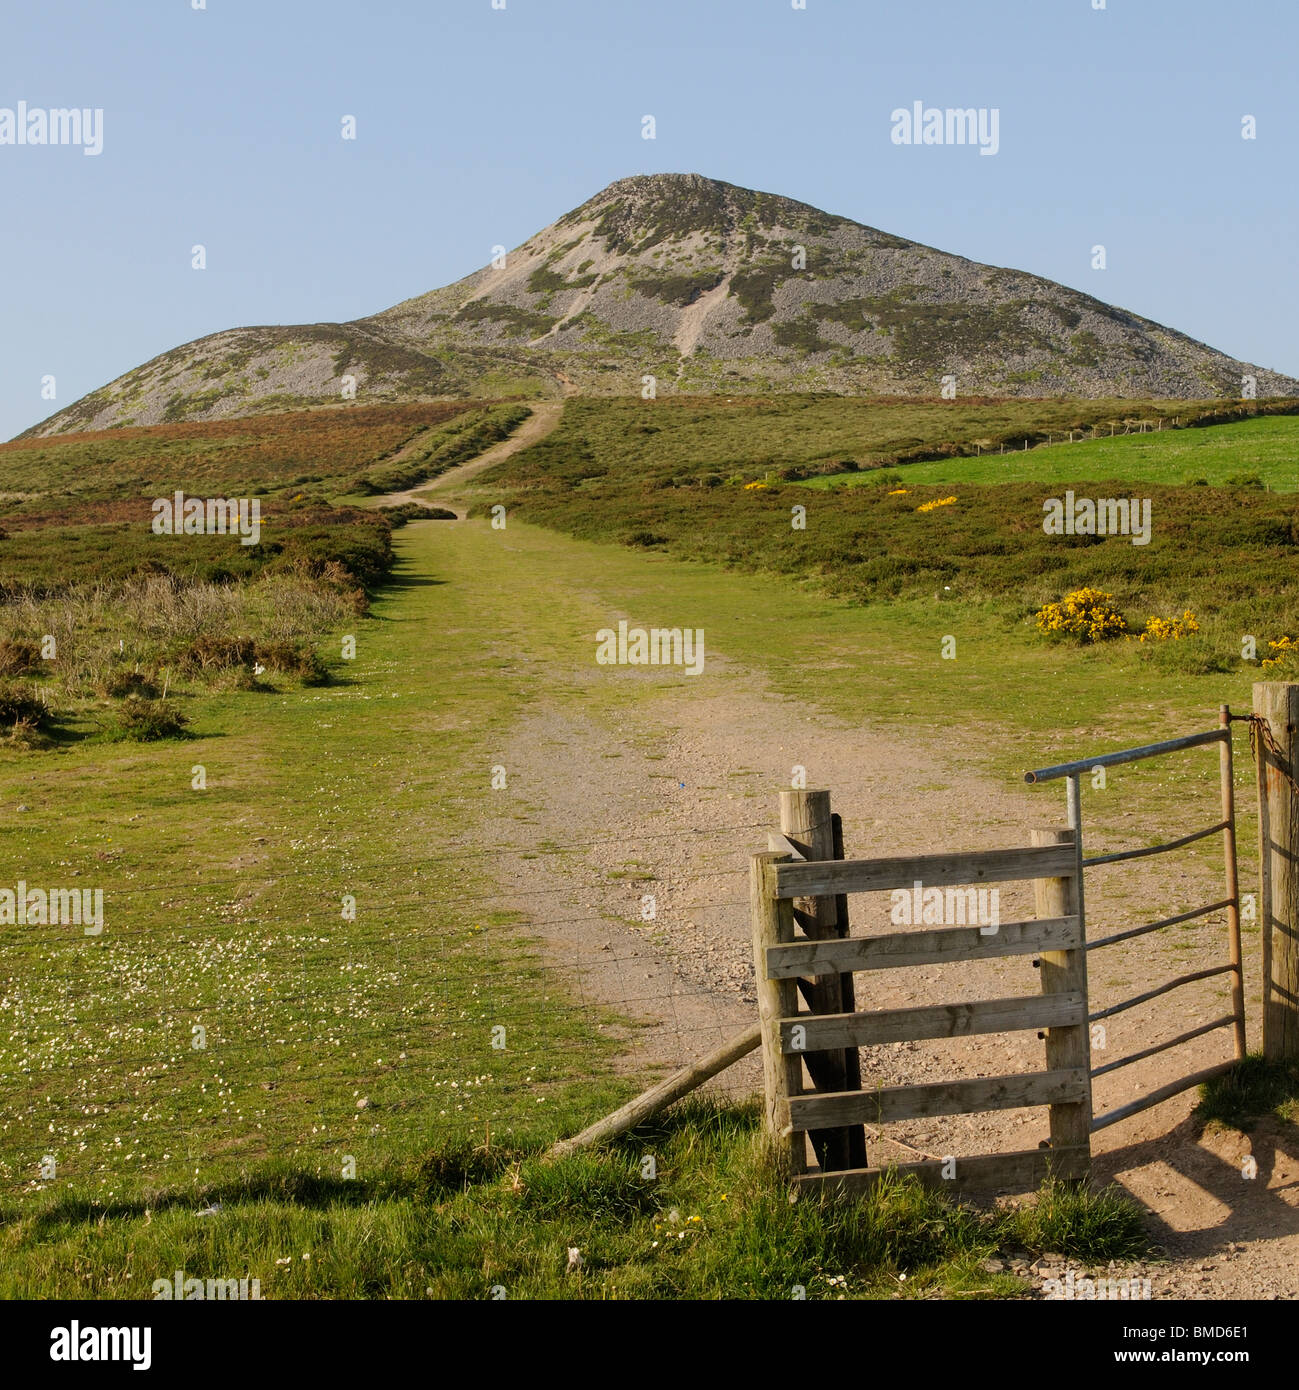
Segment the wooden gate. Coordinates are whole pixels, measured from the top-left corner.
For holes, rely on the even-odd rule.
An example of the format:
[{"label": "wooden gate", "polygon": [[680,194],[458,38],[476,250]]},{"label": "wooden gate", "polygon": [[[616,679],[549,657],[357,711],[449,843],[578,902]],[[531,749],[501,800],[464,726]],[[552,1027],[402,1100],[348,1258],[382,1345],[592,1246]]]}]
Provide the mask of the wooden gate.
[{"label": "wooden gate", "polygon": [[[895,1170],[947,1188],[1005,1187],[1027,1191],[1050,1173],[1074,1180],[1089,1173],[1090,1096],[1086,969],[1079,841],[1071,830],[1036,831],[1032,846],[969,853],[872,860],[813,859],[793,835],[775,837],[776,849],[751,857],[751,906],[764,1067],[767,1127],[800,1187],[832,1186],[860,1190],[879,1180],[884,1168],[844,1165],[837,1158],[853,1147],[837,1141],[847,1126],[1042,1105],[1050,1106],[1050,1145],[1036,1150],[905,1164]],[[826,1068],[823,1058],[875,1043],[1045,1029],[1046,1068],[1030,1073],[868,1089],[829,1089],[817,1078],[844,1076],[845,1068]],[[800,993],[814,1007],[826,986],[860,972],[1028,954],[1040,959],[1041,994],[945,1005],[859,1012],[799,1011]],[[1031,880],[1035,883],[1037,918],[1001,924],[991,932],[972,925],[853,938],[847,932],[847,895],[909,889],[917,882],[936,888]],[[829,822],[827,791],[798,794],[813,805],[821,798],[823,820]],[[819,1166],[809,1170],[806,1136],[812,1135]]]}]

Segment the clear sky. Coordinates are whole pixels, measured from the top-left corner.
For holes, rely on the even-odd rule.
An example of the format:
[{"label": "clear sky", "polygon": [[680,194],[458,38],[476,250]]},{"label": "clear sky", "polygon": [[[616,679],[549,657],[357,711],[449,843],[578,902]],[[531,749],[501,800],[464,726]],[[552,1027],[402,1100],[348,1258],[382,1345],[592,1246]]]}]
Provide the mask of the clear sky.
[{"label": "clear sky", "polygon": [[[805,0],[542,0],[302,0],[81,0],[6,5],[0,49],[0,108],[103,108],[103,151],[0,143],[0,438],[6,438],[150,357],[206,333],[243,324],[333,321],[363,316],[469,273],[623,175],[691,171],[791,197],[948,251],[1045,275],[1170,325],[1235,356],[1299,376],[1297,260],[1299,3],[1289,0],[1075,0]],[[895,146],[890,112],[919,100],[931,106],[998,108],[1001,148],[993,158],[966,147]],[[208,269],[190,269],[193,245],[206,246]],[[1106,246],[1108,268],[1091,269],[1093,245]],[[1243,116],[1257,119],[1257,139],[1241,139]],[[341,139],[343,116],[356,117],[356,140]],[[41,400],[44,376],[55,376],[57,399]],[[655,116],[657,139],[641,138],[645,114]]]}]

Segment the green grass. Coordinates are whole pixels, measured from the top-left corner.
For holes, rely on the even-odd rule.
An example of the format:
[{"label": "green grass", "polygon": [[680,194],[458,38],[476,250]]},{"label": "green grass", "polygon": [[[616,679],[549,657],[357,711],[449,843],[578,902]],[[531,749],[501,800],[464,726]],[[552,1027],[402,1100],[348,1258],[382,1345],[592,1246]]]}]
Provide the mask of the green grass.
[{"label": "green grass", "polygon": [[[1054,484],[1121,479],[1130,486],[1179,486],[1199,481],[1221,487],[1234,477],[1254,475],[1273,492],[1292,492],[1299,488],[1299,417],[1281,416],[1199,428],[1187,428],[1054,445],[967,457],[905,464],[898,475],[905,486],[1017,483],[1031,481]],[[873,482],[870,473],[809,478],[805,486],[817,488],[853,487]]]},{"label": "green grass", "polygon": [[[791,1202],[760,1150],[756,1108],[722,1107],[695,1100],[606,1148],[547,1163],[532,1146],[460,1147],[417,1155],[376,1177],[347,1183],[275,1165],[205,1194],[221,1208],[208,1217],[168,1192],[90,1207],[73,1199],[49,1200],[0,1226],[0,1297],[150,1297],[153,1279],[257,1277],[264,1298],[611,1299],[836,1299],[1016,1297],[1030,1290],[1026,1277],[985,1271],[982,1264],[998,1254],[1026,1263],[1051,1250],[1085,1261],[1133,1259],[1147,1248],[1139,1213],[1116,1192],[1064,1192],[1047,1187],[1037,1202],[1013,1209],[980,1210],[956,1204],[909,1181],[887,1180],[867,1199]],[[580,1267],[570,1270],[569,1250],[579,1251]]]},{"label": "green grass", "polygon": [[933,399],[850,397],[790,394],[771,397],[674,396],[651,402],[626,398],[575,398],[567,402],[560,428],[511,462],[508,476],[524,485],[580,485],[593,478],[637,478],[648,485],[716,473],[748,481],[774,470],[788,477],[830,473],[933,454],[944,449],[974,452],[976,441],[1021,440],[1112,421],[1168,419],[1222,406],[1221,402],[1049,399],[944,401]]},{"label": "green grass", "polygon": [[1292,1124],[1299,1122],[1299,1063],[1266,1062],[1261,1054],[1252,1054],[1229,1071],[1200,1087],[1200,1097],[1194,1115],[1201,1122],[1249,1132],[1261,1118],[1268,1117]]}]

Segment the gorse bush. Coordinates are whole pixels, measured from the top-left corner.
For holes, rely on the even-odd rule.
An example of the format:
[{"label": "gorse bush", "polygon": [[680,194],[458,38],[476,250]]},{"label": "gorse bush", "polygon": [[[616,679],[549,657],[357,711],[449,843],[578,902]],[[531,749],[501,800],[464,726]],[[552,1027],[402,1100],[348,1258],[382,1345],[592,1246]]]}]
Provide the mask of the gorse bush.
[{"label": "gorse bush", "polygon": [[52,716],[52,710],[44,698],[25,687],[11,683],[0,684],[0,727],[7,732],[17,726],[24,726],[36,729],[46,727]]},{"label": "gorse bush", "polygon": [[1112,594],[1088,587],[1069,592],[1059,601],[1046,604],[1036,615],[1038,629],[1049,635],[1084,642],[1097,642],[1122,636],[1127,630],[1126,620],[1114,605]]},{"label": "gorse bush", "polygon": [[1179,640],[1199,632],[1200,628],[1195,615],[1188,609],[1179,617],[1168,619],[1153,616],[1148,619],[1144,630],[1137,639],[1142,642],[1156,641]]},{"label": "gorse bush", "polygon": [[101,691],[107,698],[120,699],[131,697],[147,699],[156,699],[160,691],[155,679],[137,670],[113,672],[102,684]]},{"label": "gorse bush", "polygon": [[0,678],[29,675],[40,669],[41,651],[37,643],[21,638],[0,638]]},{"label": "gorse bush", "polygon": [[151,742],[181,736],[190,722],[187,716],[178,711],[171,701],[134,698],[126,699],[117,713],[116,727],[120,737],[141,742]]}]

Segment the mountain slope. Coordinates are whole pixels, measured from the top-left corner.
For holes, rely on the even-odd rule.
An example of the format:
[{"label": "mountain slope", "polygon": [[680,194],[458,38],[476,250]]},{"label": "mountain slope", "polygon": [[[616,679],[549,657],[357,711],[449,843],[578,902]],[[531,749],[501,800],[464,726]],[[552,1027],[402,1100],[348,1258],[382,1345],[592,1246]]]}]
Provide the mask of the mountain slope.
[{"label": "mountain slope", "polygon": [[477,395],[637,392],[651,375],[659,392],[806,390],[936,395],[943,376],[953,376],[959,394],[1196,397],[1241,395],[1243,376],[1255,376],[1259,395],[1299,395],[1299,381],[1229,358],[1182,334],[1040,277],[970,262],[790,200],[694,175],[645,175],[619,180],[494,264],[452,284],[353,323],[232,329],[174,349],[96,391],[28,432],[33,435],[186,419],[218,418],[348,399],[375,401]]}]

